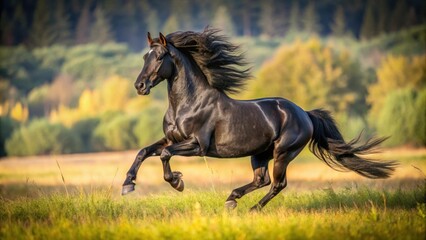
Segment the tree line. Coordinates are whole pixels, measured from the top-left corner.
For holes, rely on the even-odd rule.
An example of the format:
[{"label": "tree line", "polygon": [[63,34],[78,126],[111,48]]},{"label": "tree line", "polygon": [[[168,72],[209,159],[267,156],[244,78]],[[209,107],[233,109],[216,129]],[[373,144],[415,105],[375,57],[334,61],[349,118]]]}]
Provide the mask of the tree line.
[{"label": "tree line", "polygon": [[199,30],[209,25],[223,29],[228,34],[236,36],[248,36],[281,37],[302,32],[310,34],[314,33],[324,36],[330,35],[341,36],[349,35],[361,39],[370,39],[379,35],[398,31],[402,29],[426,23],[426,2],[419,0],[380,0],[376,1],[362,0],[358,1],[268,0],[240,0],[230,1],[220,0],[216,1],[202,0],[125,0],[69,0],[44,0],[30,1],[22,0],[20,1],[1,1],[1,10],[0,27],[1,33],[1,45],[11,46],[23,44],[31,48],[50,46],[54,44],[71,45],[90,43],[122,42],[128,44],[132,50],[140,50],[143,46],[143,39],[147,31],[156,32],[163,30],[166,34],[178,30]]},{"label": "tree line", "polygon": [[[167,106],[166,87],[163,82],[148,96],[137,96],[132,85],[142,65],[142,55],[131,51],[125,44],[109,43],[104,45],[90,44],[69,47],[56,45],[51,47],[28,50],[22,47],[0,47],[0,56],[5,59],[0,65],[0,125],[0,155],[29,155],[118,150],[124,150],[147,145],[162,135],[162,118]],[[364,129],[367,134],[377,133],[392,137],[386,142],[391,146],[406,144],[425,147],[426,143],[426,50],[411,42],[424,38],[426,25],[420,28],[367,41],[349,41],[345,38],[326,38],[312,37],[288,41],[265,40],[261,38],[235,38],[234,41],[242,43],[252,50],[250,60],[262,63],[255,73],[256,78],[249,83],[244,92],[233,97],[245,99],[275,96],[288,98],[307,110],[321,107],[332,111],[337,119],[346,138],[353,138]],[[366,65],[377,57],[377,51],[382,57],[378,63]]]},{"label": "tree line", "polygon": [[231,41],[241,45],[253,67],[255,78],[249,83],[244,92],[233,97],[242,99],[275,96],[290,99],[307,110],[322,107],[333,111],[346,138],[351,138],[364,129],[367,134],[377,133],[392,137],[386,142],[391,146],[406,144],[417,146],[426,146],[426,64],[426,25],[420,13],[425,5],[417,1],[357,1],[351,4],[344,1],[249,1],[245,0],[229,1],[120,1],[41,0],[37,1],[2,1],[0,61],[0,155],[28,155],[117,150],[123,150],[147,145],[162,135],[161,122],[167,104],[166,87],[160,84],[149,96],[137,96],[132,85],[143,64],[142,54],[146,51],[146,30],[168,32],[185,29],[200,30],[208,23],[221,28],[231,37]]}]

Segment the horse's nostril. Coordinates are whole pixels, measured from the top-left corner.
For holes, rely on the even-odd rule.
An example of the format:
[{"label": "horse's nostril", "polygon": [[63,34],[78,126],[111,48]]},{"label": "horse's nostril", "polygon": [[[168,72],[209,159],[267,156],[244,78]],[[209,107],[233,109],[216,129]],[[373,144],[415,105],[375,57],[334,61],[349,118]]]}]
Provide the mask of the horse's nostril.
[{"label": "horse's nostril", "polygon": [[141,89],[142,91],[145,87],[145,83],[141,82],[137,82],[136,84],[135,82],[135,88],[137,89]]}]

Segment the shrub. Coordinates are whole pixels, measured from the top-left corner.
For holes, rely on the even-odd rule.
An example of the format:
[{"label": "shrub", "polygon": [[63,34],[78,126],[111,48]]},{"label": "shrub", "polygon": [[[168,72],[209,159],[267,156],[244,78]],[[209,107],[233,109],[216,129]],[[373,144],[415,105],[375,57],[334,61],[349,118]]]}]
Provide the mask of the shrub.
[{"label": "shrub", "polygon": [[135,123],[134,117],[123,115],[119,115],[107,121],[101,121],[94,131],[93,135],[93,139],[92,143],[95,150],[126,150],[131,148],[135,148],[137,140],[132,131]]},{"label": "shrub", "polygon": [[0,156],[6,156],[5,143],[8,138],[12,135],[14,129],[15,129],[19,126],[18,122],[9,117],[5,116],[0,116]]},{"label": "shrub", "polygon": [[163,129],[163,112],[155,107],[151,107],[144,110],[139,116],[136,124],[133,131],[138,141],[139,147],[143,147],[152,144],[157,141],[164,136]]},{"label": "shrub", "polygon": [[372,120],[376,120],[379,114],[382,110],[385,104],[384,103],[387,99],[388,95],[398,90],[406,88],[415,89],[420,89],[426,87],[426,55],[421,55],[419,56],[410,57],[400,56],[388,56],[377,70],[377,82],[368,87],[368,91],[369,93],[367,101],[371,104],[371,109],[369,115]]},{"label": "shrub", "polygon": [[52,80],[54,73],[51,69],[45,67],[40,65],[38,60],[31,51],[29,51],[22,46],[17,47],[0,47],[0,75],[1,79],[10,82],[11,85],[17,88],[20,92],[24,93],[28,93],[32,88],[36,87]]},{"label": "shrub", "polygon": [[43,85],[35,88],[31,90],[27,97],[29,109],[29,113],[31,117],[41,117],[45,115],[47,110],[49,110],[50,106],[49,107],[48,101],[49,85],[45,84]]},{"label": "shrub", "polygon": [[55,154],[63,154],[75,152],[81,149],[81,143],[77,135],[62,125],[60,124],[50,124],[47,120],[41,119],[43,120],[33,120],[28,126],[24,126],[14,131],[10,139],[6,140],[6,150],[9,155],[21,156],[30,155]]},{"label": "shrub", "polygon": [[70,48],[67,53],[66,57],[61,67],[61,72],[73,76],[74,78],[89,82],[97,82],[102,83],[105,78],[114,75],[119,74],[125,77],[132,78],[137,75],[140,70],[142,63],[141,64],[142,57],[138,54],[131,54],[126,45],[110,43],[102,46],[94,44],[81,45]]},{"label": "shrub", "polygon": [[414,89],[406,88],[407,89],[397,90],[389,94],[384,103],[382,110],[380,111],[377,123],[378,130],[381,134],[391,136],[391,137],[386,143],[391,146],[403,144],[410,144],[418,146],[422,145],[426,145],[426,89],[419,91],[415,91]]},{"label": "shrub", "polygon": [[80,120],[73,125],[72,130],[79,138],[82,143],[82,148],[79,150],[82,152],[90,152],[96,149],[92,146],[93,138],[93,133],[100,122],[100,118],[87,118],[85,119]]}]

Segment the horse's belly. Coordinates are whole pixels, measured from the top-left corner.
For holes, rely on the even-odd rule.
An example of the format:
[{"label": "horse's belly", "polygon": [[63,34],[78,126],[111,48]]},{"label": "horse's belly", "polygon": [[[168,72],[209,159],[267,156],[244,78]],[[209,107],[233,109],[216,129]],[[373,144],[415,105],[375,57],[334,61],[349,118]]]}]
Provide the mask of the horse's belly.
[{"label": "horse's belly", "polygon": [[224,136],[216,136],[211,143],[209,148],[208,155],[215,157],[228,158],[241,157],[253,155],[263,152],[270,148],[273,143],[273,137],[269,134],[258,131],[248,132],[238,134],[228,133],[224,134]]}]

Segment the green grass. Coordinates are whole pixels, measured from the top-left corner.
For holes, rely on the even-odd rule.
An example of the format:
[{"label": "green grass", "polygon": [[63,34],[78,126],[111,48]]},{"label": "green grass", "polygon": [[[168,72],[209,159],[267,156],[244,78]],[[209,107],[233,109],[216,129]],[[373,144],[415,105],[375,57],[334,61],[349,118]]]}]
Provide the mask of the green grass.
[{"label": "green grass", "polygon": [[158,158],[145,162],[139,173],[135,192],[124,197],[120,196],[121,185],[134,153],[103,153],[97,154],[7,159],[0,161],[0,239],[174,239],[393,239],[424,239],[426,232],[426,150],[395,149],[374,157],[381,159],[399,159],[401,165],[389,180],[369,180],[352,173],[335,172],[306,152],[302,153],[288,168],[289,185],[260,212],[250,214],[248,210],[268,192],[268,186],[247,195],[238,201],[238,207],[232,211],[224,210],[224,201],[232,189],[247,183],[252,177],[252,170],[248,159],[218,159],[208,158],[208,167],[202,158],[185,159],[177,157],[173,159],[173,169],[183,171],[186,190],[181,193],[174,191],[162,178],[162,167]]},{"label": "green grass", "polygon": [[234,211],[228,211],[222,206],[227,195],[225,192],[215,193],[211,191],[189,191],[182,193],[168,191],[159,195],[115,197],[107,190],[95,190],[91,193],[75,192],[67,197],[65,193],[41,194],[37,197],[9,200],[4,197],[0,199],[0,239],[214,239],[424,239],[426,223],[426,186],[422,185],[415,189],[373,190],[367,187],[347,188],[336,190],[329,188],[302,193],[285,191],[269,203],[261,212],[252,213],[247,210],[262,197],[265,191],[261,191],[250,194],[239,200],[239,206]]}]

